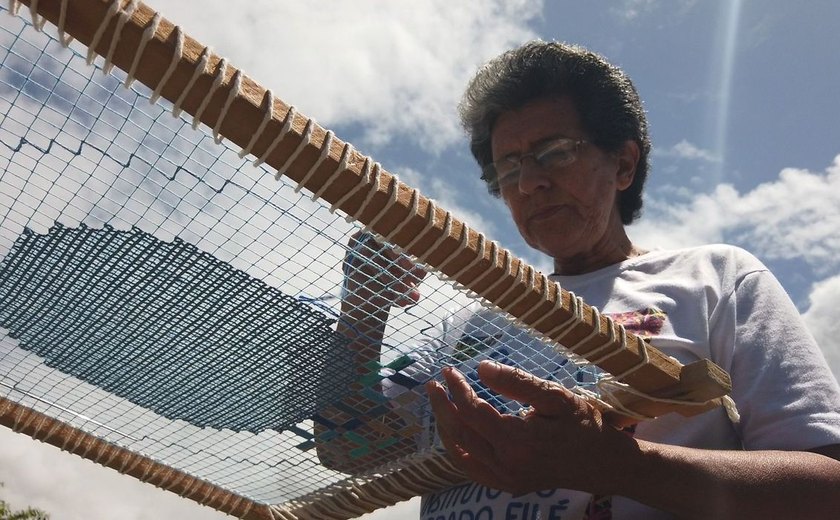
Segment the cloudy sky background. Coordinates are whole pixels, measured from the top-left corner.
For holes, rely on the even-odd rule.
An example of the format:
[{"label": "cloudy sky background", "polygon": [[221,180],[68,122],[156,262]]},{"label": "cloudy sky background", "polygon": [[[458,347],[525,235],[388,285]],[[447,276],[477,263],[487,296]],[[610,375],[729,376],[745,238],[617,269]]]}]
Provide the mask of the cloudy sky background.
[{"label": "cloudy sky background", "polygon": [[[775,271],[817,337],[836,376],[840,376],[840,187],[840,132],[837,128],[840,76],[840,38],[835,28],[840,6],[835,0],[814,0],[805,6],[781,0],[751,0],[570,2],[499,1],[329,2],[182,0],[151,4],[281,97],[381,162],[388,169],[536,265],[549,268],[549,260],[527,249],[509,222],[503,205],[485,195],[458,124],[455,109],[464,85],[480,63],[514,45],[537,37],[580,43],[600,52],[629,72],[646,103],[655,147],[643,220],[629,228],[633,239],[645,247],[675,247],[727,241],[752,251]],[[5,430],[0,430],[0,481],[7,483],[0,495],[19,507],[29,503],[51,512],[56,519],[107,518],[223,518],[219,514]],[[412,517],[419,507],[416,501],[372,515],[379,520]]]}]

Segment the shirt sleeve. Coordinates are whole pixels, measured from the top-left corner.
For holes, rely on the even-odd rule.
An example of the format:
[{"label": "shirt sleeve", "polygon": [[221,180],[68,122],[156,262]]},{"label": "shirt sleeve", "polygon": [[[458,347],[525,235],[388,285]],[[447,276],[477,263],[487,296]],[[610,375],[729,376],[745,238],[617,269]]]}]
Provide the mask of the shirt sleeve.
[{"label": "shirt sleeve", "polygon": [[798,311],[776,278],[767,269],[751,271],[737,280],[729,303],[735,334],[729,342],[731,346],[728,363],[733,383],[732,395],[742,418],[736,428],[746,449],[754,450],[765,449],[803,450],[840,442],[840,389],[812,335],[807,329]]}]

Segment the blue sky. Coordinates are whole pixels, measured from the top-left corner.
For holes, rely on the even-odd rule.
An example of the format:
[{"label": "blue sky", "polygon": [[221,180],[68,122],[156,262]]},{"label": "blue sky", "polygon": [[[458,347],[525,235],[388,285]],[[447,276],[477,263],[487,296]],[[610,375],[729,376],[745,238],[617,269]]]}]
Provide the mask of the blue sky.
[{"label": "blue sky", "polygon": [[[375,158],[389,169],[539,267],[550,269],[549,260],[527,249],[509,222],[503,205],[486,195],[459,129],[455,109],[464,84],[480,63],[509,47],[536,37],[579,43],[599,52],[629,73],[645,101],[655,149],[643,220],[630,228],[632,238],[646,247],[678,247],[720,241],[737,244],[753,252],[773,269],[807,320],[836,373],[840,375],[840,236],[840,105],[839,4],[833,0],[814,0],[806,4],[777,0],[642,0],[573,2],[483,1],[460,3],[449,1],[312,3],[265,0],[233,4],[219,0],[184,0],[151,4],[291,104]],[[56,511],[56,518],[90,518],[89,506],[102,511],[100,518],[222,518],[217,514],[25,439],[0,430],[0,478],[10,499]],[[373,515],[379,520],[411,517],[418,508],[415,502]]]}]

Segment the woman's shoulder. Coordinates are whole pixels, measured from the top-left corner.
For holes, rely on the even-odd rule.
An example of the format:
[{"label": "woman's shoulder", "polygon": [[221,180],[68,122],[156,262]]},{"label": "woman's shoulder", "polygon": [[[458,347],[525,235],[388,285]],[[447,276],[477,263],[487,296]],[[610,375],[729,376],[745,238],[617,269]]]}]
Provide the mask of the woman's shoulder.
[{"label": "woman's shoulder", "polygon": [[699,268],[710,267],[719,272],[731,271],[741,273],[767,269],[761,261],[754,255],[741,247],[729,244],[716,243],[677,249],[659,250],[652,251],[646,255],[644,261],[655,263],[663,263],[693,266]]}]

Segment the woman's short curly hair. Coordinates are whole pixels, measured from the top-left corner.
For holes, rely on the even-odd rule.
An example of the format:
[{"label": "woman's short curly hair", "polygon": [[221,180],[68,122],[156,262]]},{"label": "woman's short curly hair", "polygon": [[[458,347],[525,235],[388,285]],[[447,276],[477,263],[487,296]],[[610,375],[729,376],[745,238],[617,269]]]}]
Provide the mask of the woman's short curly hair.
[{"label": "woman's short curly hair", "polygon": [[[461,121],[470,138],[470,147],[473,155],[483,169],[492,162],[491,133],[496,120],[502,113],[520,108],[529,102],[542,98],[569,97],[578,111],[583,129],[587,134],[590,142],[608,152],[619,151],[627,140],[633,140],[639,145],[640,155],[633,182],[629,188],[619,193],[618,203],[622,221],[626,226],[638,218],[641,212],[643,187],[649,170],[650,141],[644,108],[632,81],[621,69],[608,63],[603,57],[582,47],[555,42],[532,41],[518,48],[506,52],[484,65],[470,82],[459,106]],[[497,184],[486,173],[483,177],[493,195],[500,196]]]}]

